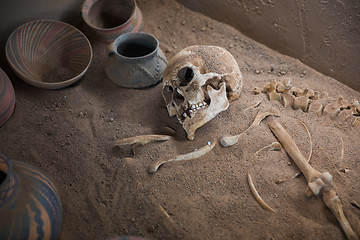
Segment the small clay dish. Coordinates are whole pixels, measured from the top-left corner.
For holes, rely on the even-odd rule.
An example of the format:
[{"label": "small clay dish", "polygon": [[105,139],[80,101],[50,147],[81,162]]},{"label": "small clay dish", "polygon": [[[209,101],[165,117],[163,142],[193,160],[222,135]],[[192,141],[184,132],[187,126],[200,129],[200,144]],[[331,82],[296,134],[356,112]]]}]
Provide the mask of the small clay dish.
[{"label": "small clay dish", "polygon": [[143,17],[141,11],[137,6],[135,0],[85,0],[82,6],[82,17],[85,23],[84,28],[84,33],[91,39],[107,43],[111,43],[119,36],[125,33],[132,32],[140,32],[143,27]]},{"label": "small clay dish", "polygon": [[59,89],[71,85],[80,79],[85,73],[89,67],[92,60],[92,49],[89,41],[83,33],[76,28],[68,24],[59,21],[49,20],[37,20],[25,24],[17,28],[10,36],[7,41],[6,48],[6,56],[9,63],[12,68],[19,77],[29,84],[36,87],[46,89]]},{"label": "small clay dish", "polygon": [[14,111],[15,105],[15,95],[13,86],[10,80],[4,71],[0,68],[0,127],[11,117]]}]

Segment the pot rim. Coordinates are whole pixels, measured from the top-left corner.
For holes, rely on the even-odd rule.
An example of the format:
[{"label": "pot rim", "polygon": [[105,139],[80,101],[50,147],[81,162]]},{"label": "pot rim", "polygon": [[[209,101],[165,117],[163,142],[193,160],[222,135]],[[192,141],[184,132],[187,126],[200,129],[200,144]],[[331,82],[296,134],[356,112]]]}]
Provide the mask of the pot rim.
[{"label": "pot rim", "polygon": [[[155,55],[157,52],[159,48],[159,41],[156,37],[151,34],[144,32],[130,32],[121,35],[115,39],[115,40],[110,46],[111,51],[109,52],[114,54],[119,58],[129,61],[134,61],[145,60]],[[127,41],[133,39],[138,39],[139,37],[140,36],[145,36],[149,39],[154,40],[156,44],[155,43],[154,49],[153,51],[145,55],[140,56],[136,57],[129,57],[122,55],[117,52],[117,49],[122,42]]]}]

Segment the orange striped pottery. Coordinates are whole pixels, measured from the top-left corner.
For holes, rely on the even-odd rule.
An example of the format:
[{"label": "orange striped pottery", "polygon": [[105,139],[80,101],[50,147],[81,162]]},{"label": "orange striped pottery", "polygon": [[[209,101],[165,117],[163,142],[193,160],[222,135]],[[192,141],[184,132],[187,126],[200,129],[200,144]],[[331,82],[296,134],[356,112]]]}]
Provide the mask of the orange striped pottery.
[{"label": "orange striped pottery", "polygon": [[17,28],[10,36],[7,41],[6,48],[6,56],[9,63],[12,68],[19,77],[30,85],[40,88],[49,89],[59,89],[71,85],[80,79],[86,72],[92,60],[92,49],[90,43],[84,34],[73,26],[59,21],[49,20],[37,20],[25,24]]},{"label": "orange striped pottery", "polygon": [[102,42],[109,43],[113,42],[116,38],[122,34],[130,32],[140,32],[143,28],[143,17],[141,11],[137,6],[135,0],[85,0],[82,7],[82,16],[85,23],[84,28],[85,34],[90,38]]},{"label": "orange striped pottery", "polygon": [[0,127],[11,117],[14,111],[15,105],[15,95],[13,86],[10,80],[6,74],[1,68],[0,70]]},{"label": "orange striped pottery", "polygon": [[45,240],[58,238],[60,232],[62,221],[62,208],[59,196],[54,186],[46,176],[38,169],[28,164],[17,161],[13,161],[4,154],[0,153],[0,239],[5,239],[9,240],[16,239],[40,239]]}]

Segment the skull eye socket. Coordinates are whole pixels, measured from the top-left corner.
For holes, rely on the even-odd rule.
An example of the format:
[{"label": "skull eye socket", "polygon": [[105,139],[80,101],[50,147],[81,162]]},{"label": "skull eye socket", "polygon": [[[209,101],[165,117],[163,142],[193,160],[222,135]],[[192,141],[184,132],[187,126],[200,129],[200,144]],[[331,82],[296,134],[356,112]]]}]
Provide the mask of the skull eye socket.
[{"label": "skull eye socket", "polygon": [[194,76],[194,73],[192,69],[188,67],[184,67],[178,72],[177,76],[180,81],[180,85],[182,86],[186,86],[192,80]]}]

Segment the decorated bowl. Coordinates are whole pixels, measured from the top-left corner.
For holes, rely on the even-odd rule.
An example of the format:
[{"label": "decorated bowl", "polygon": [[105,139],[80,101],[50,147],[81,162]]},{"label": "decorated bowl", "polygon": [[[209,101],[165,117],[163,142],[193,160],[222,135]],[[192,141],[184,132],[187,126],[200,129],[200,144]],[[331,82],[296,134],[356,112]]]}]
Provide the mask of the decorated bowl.
[{"label": "decorated bowl", "polygon": [[12,68],[19,77],[29,84],[36,87],[46,89],[59,89],[71,85],[80,79],[86,72],[89,67],[92,60],[92,49],[90,43],[84,34],[76,28],[63,22],[52,20],[37,20],[25,24],[17,28],[10,36],[7,41],[6,48],[6,56],[9,63]]},{"label": "decorated bowl", "polygon": [[13,86],[10,80],[6,74],[1,68],[0,70],[0,127],[11,117],[14,111],[15,105],[15,95]]},{"label": "decorated bowl", "polygon": [[137,6],[135,0],[85,0],[82,7],[82,17],[85,23],[84,30],[85,34],[90,38],[99,41],[107,43],[111,43],[119,36],[125,33],[132,32],[138,32],[142,30],[143,26],[143,19],[141,11]]}]

